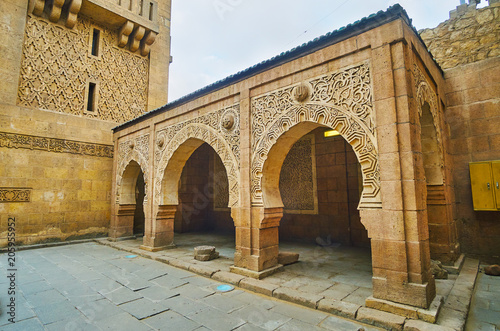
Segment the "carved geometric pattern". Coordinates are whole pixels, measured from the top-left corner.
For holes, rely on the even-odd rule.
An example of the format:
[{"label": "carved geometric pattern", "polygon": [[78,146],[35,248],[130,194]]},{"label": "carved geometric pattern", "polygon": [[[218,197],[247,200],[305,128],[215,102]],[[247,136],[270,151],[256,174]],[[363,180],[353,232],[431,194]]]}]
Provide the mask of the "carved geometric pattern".
[{"label": "carved geometric pattern", "polygon": [[313,165],[313,151],[312,147],[314,143],[314,135],[306,135],[297,141],[292,147],[286,157],[281,170],[279,186],[283,203],[286,210],[301,211],[308,210],[310,211],[315,209]]},{"label": "carved geometric pattern", "polygon": [[105,145],[53,138],[44,137],[10,133],[0,132],[0,147],[29,149],[34,150],[40,150],[50,152],[63,153],[78,154],[90,156],[113,158],[113,145]]},{"label": "carved geometric pattern", "polygon": [[360,206],[380,205],[380,174],[378,162],[378,150],[374,127],[370,67],[368,61],[359,65],[309,81],[313,91],[310,99],[302,103],[297,102],[293,97],[294,86],[269,93],[252,99],[252,182],[251,186],[252,204],[258,206],[263,205],[262,188],[262,173],[269,151],[279,137],[289,129],[299,123],[308,121],[328,126],[338,131],[352,146],[362,167],[364,188],[360,202]]},{"label": "carved geometric pattern", "polygon": [[118,204],[120,200],[120,196],[122,179],[123,173],[132,160],[138,163],[144,175],[146,197],[144,197],[144,202],[148,202],[147,189],[149,175],[148,177],[149,161],[149,152],[150,134],[146,134],[119,143],[118,147],[117,158],[116,185],[116,203]]},{"label": "carved geometric pattern", "polygon": [[[209,144],[216,152],[224,164],[228,176],[229,188],[229,202],[230,206],[234,206],[238,204],[239,196],[239,164],[240,146],[239,105],[235,105],[230,107],[198,117],[192,120],[180,123],[170,126],[158,131],[156,136],[155,153],[156,174],[155,175],[155,203],[160,205],[161,197],[161,186],[165,170],[174,152],[186,141],[191,138],[195,138],[203,141]],[[232,128],[228,130],[222,128],[222,120],[224,115],[230,112],[234,117],[234,124]]]},{"label": "carved geometric pattern", "polygon": [[0,188],[0,203],[17,202],[30,202],[31,188]]},{"label": "carved geometric pattern", "polygon": [[[27,19],[19,88],[18,93],[18,105],[32,107],[122,123],[140,115],[146,110],[147,100],[149,59],[131,53],[115,47],[118,42],[117,33],[100,26],[101,44],[99,56],[92,56],[89,51],[93,27],[97,25],[85,18],[78,18],[78,23],[72,30],[51,23],[44,19],[28,15]],[[100,83],[96,98],[98,102],[95,111],[88,111],[85,103],[88,81]]]}]

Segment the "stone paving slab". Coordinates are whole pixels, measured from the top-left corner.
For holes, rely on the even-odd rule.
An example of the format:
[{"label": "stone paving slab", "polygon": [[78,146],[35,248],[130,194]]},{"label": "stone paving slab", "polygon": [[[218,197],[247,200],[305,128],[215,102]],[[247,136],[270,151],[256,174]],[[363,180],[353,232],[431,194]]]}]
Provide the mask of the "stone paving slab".
[{"label": "stone paving slab", "polygon": [[[188,271],[141,257],[125,259],[130,253],[91,243],[19,252],[19,266],[25,267],[29,282],[20,281],[19,286],[42,281],[49,277],[53,282],[46,281],[50,288],[38,293],[30,293],[35,286],[26,286],[27,298],[19,291],[19,317],[24,316],[16,325],[37,328],[44,330],[64,329],[70,323],[82,329],[136,330],[165,329],[165,326],[179,325],[178,330],[221,330],[235,328],[239,330],[326,330],[357,330],[362,327],[366,330],[379,330],[358,321],[348,320],[317,310],[312,310],[239,289],[226,293],[216,293],[215,287],[221,280],[200,277]],[[482,286],[484,293],[481,298],[483,306],[498,307],[487,290],[495,291],[498,283],[492,282]],[[284,279],[276,279],[276,284],[259,281],[255,285],[266,290],[272,296],[282,283]],[[117,281],[127,280],[139,280],[149,287],[133,291]],[[312,296],[325,297],[315,292],[329,286],[326,277],[315,286],[306,285]],[[44,296],[53,305],[61,306],[61,309],[52,309],[54,316],[43,312],[39,306],[48,304],[43,301]],[[305,279],[303,274],[296,274],[284,280],[303,284]],[[121,298],[102,297],[98,290],[103,294],[124,293],[123,298],[132,300],[121,302]],[[467,282],[474,278],[468,274],[455,290],[468,287]],[[165,252],[145,255],[159,259]],[[77,269],[81,267],[85,275],[79,279]],[[60,277],[51,275],[50,270],[63,273]],[[93,262],[91,266],[81,265],[80,261]],[[26,300],[27,309],[21,308],[22,300]],[[358,309],[351,318],[358,316],[363,311]],[[1,330],[13,328],[8,324],[4,327],[0,325]],[[158,277],[150,277],[156,268]],[[358,286],[349,295],[359,290],[364,286]],[[332,281],[330,289],[339,283]],[[304,272],[301,268],[294,267],[296,271]],[[244,283],[247,278],[243,278],[239,283]],[[221,263],[213,269],[220,269]],[[166,286],[159,286],[158,280]],[[338,301],[345,305],[347,301]]]},{"label": "stone paving slab", "polygon": [[[227,281],[248,290],[305,306],[318,309],[341,316],[353,319],[357,317],[360,308],[364,307],[366,299],[372,295],[371,282],[371,268],[361,255],[350,255],[349,249],[343,248],[337,249],[328,248],[317,257],[318,253],[317,249],[313,249],[314,254],[309,261],[296,263],[286,267],[288,271],[269,276],[263,280],[258,280],[250,278],[242,278],[238,274],[236,282]],[[462,310],[462,319],[464,314],[464,309],[459,309],[457,303],[466,302],[474,284],[477,262],[465,258],[464,267],[464,272],[459,275],[452,275],[449,280],[440,280],[437,286],[443,286],[436,291],[450,297],[447,305],[454,308],[450,311],[444,310],[443,317],[439,322],[444,325],[448,323],[464,323],[456,320],[458,310]],[[143,256],[160,260],[183,269],[197,272],[207,277],[217,278],[224,281],[216,275],[224,272],[228,275],[229,264],[219,263],[215,260],[206,263],[208,272],[197,270],[198,264],[187,251],[182,252],[178,246],[176,253],[171,250],[163,251],[161,256],[144,254]],[[328,270],[328,262],[329,256],[335,256],[336,270],[341,273],[332,274]],[[127,243],[129,248],[138,246],[138,242],[131,241]],[[100,243],[111,246],[117,246],[101,239]],[[198,238],[199,242],[203,242],[203,238],[186,236],[181,241],[187,238]],[[456,294],[465,292],[466,296],[457,298]],[[373,322],[382,325],[374,318],[366,317]],[[310,270],[314,270],[314,278],[311,278]],[[195,240],[187,245],[196,245]],[[168,254],[175,256],[182,259],[172,258]],[[215,273],[211,271],[220,269],[221,271]],[[404,319],[400,328],[405,324]],[[217,237],[208,235],[212,239]],[[353,274],[352,270],[357,270]]]},{"label": "stone paving slab", "polygon": [[165,301],[153,302],[147,299],[142,298],[137,300],[120,305],[120,309],[121,309],[127,312],[131,315],[140,320],[159,314],[166,311],[170,309],[165,303]]},{"label": "stone paving slab", "polygon": [[149,326],[156,329],[160,329],[167,330],[166,325],[171,330],[182,330],[189,331],[196,330],[200,328],[200,324],[181,315],[176,312],[172,311],[166,311],[166,312],[153,316],[142,321]]}]

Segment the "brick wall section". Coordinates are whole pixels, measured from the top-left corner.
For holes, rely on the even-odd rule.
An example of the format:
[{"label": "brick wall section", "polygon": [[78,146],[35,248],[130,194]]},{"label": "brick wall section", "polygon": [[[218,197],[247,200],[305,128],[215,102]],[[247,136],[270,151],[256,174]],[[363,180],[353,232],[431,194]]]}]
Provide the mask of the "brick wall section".
[{"label": "brick wall section", "polygon": [[350,145],[344,143],[344,139],[340,137],[323,138],[325,129],[320,128],[312,132],[315,134],[316,168],[318,203],[318,214],[293,214],[285,212],[280,224],[280,240],[303,240],[313,242],[319,237],[325,239],[330,236],[333,242],[363,246],[369,246],[369,241],[366,230],[361,223],[357,207],[359,202],[358,161]]},{"label": "brick wall section", "polygon": [[458,222],[462,252],[480,255],[495,256],[498,263],[498,254],[500,250],[500,212],[473,211],[469,167],[468,162],[500,160],[500,57],[495,58],[486,60],[448,70],[445,73],[447,88],[447,105],[446,116],[450,131],[453,159],[453,171],[456,201],[456,217]]},{"label": "brick wall section", "polygon": [[457,11],[451,14],[452,18],[442,23],[437,27],[433,29],[427,29],[420,31],[420,35],[424,41],[442,69],[447,69],[462,65],[500,56],[500,45],[498,36],[500,35],[500,2],[496,2],[487,7],[476,10],[475,6],[460,6]]}]

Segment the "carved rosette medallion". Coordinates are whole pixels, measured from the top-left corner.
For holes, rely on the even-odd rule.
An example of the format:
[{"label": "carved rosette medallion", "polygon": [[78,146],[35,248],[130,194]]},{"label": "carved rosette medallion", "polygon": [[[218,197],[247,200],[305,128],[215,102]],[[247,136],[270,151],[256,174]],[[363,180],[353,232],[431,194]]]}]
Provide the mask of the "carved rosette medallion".
[{"label": "carved rosette medallion", "polygon": [[305,84],[300,84],[299,86],[295,87],[293,91],[293,95],[294,99],[298,102],[302,102],[306,100],[309,96],[310,94],[309,87]]},{"label": "carved rosette medallion", "polygon": [[[195,138],[203,141],[209,144],[216,152],[221,159],[226,169],[229,185],[229,202],[230,206],[237,206],[239,199],[239,168],[240,142],[239,105],[235,105],[199,117],[188,121],[172,125],[162,129],[156,133],[156,137],[155,162],[156,166],[155,181],[155,204],[159,205],[161,201],[162,189],[162,183],[165,170],[170,160],[177,149],[190,138]],[[161,147],[158,142],[162,140],[166,142]]]},{"label": "carved rosette medallion", "polygon": [[363,191],[359,206],[380,207],[380,175],[378,161],[378,149],[375,135],[370,68],[369,61],[310,80],[299,85],[284,88],[252,99],[252,168],[251,181],[252,204],[256,206],[263,206],[262,185],[262,175],[265,161],[271,148],[282,134],[297,124],[303,122],[314,122],[337,130],[350,143],[360,162],[363,174]]},{"label": "carved rosette medallion", "polygon": [[131,161],[134,161],[138,163],[144,175],[146,196],[144,198],[144,202],[148,202],[147,189],[148,181],[149,157],[149,148],[150,134],[146,134],[120,142],[119,142],[117,154],[116,190],[116,203],[118,204],[120,200],[120,192],[123,173]]}]

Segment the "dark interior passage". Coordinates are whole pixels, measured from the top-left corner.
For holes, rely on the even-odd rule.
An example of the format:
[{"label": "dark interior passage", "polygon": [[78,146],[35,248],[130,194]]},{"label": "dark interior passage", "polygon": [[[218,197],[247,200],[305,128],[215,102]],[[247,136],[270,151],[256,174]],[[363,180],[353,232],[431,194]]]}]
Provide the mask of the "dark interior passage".
[{"label": "dark interior passage", "polygon": [[174,229],[176,233],[197,232],[216,232],[221,233],[234,234],[234,224],[231,217],[230,208],[228,208],[229,196],[229,187],[227,175],[224,165],[219,157],[210,145],[206,144],[202,145],[193,153],[184,166],[179,185],[179,206],[175,218]]},{"label": "dark interior passage", "polygon": [[370,243],[366,230],[360,220],[358,206],[362,189],[362,175],[360,166],[352,147],[340,136],[325,137],[325,132],[331,130],[324,128],[319,128],[304,136],[295,143],[285,159],[280,175],[280,191],[284,206],[284,215],[280,224],[280,240],[314,242],[327,245],[337,243],[356,246],[369,247]]}]

